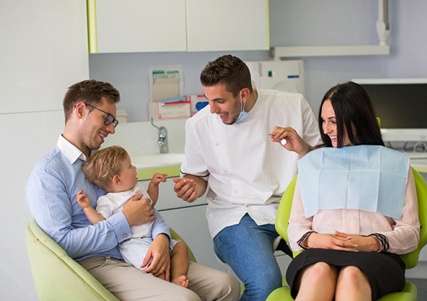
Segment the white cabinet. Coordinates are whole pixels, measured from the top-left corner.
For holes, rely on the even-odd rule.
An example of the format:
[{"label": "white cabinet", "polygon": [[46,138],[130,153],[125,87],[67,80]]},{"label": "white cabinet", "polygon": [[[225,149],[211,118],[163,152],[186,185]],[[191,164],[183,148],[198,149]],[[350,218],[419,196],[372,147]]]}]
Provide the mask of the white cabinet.
[{"label": "white cabinet", "polygon": [[[187,203],[176,197],[176,195],[173,189],[174,184],[171,178],[168,178],[166,183],[160,184],[160,188],[159,198],[156,206],[166,223],[176,231],[185,241],[189,246],[194,254],[198,263],[226,272],[233,273],[229,266],[220,262],[215,255],[213,248],[213,242],[209,232],[208,226],[205,213],[207,206],[205,195],[193,203]],[[277,251],[275,254],[283,275],[285,275],[287,267],[291,259],[281,251]],[[139,181],[147,189],[149,181]]]},{"label": "white cabinet", "polygon": [[[209,232],[205,213],[207,205],[206,199],[203,196],[193,203],[189,204],[178,198],[173,189],[174,184],[171,178],[168,178],[166,183],[160,184],[159,198],[156,206],[166,223],[176,231],[185,241],[189,245],[197,260],[197,262],[220,270],[226,271],[225,265],[219,263],[214,254],[213,247],[213,243]],[[146,188],[148,187],[148,180],[139,182]]]},{"label": "white cabinet", "polygon": [[244,50],[265,50],[269,49],[269,38],[268,1],[264,0],[222,0],[216,1],[186,0],[187,8],[187,39],[188,51],[221,51]]},{"label": "white cabinet", "polygon": [[[89,11],[89,20],[91,52],[96,53],[135,52],[176,51],[186,51],[185,0],[128,0],[124,1],[110,0],[98,0],[96,3],[96,11]],[[97,44],[97,50],[92,46]]]},{"label": "white cabinet", "polygon": [[201,0],[129,0],[125,1],[111,0],[88,0],[90,53],[146,52],[194,51],[262,50],[269,50],[268,13],[268,0],[219,0],[215,1]]},{"label": "white cabinet", "polygon": [[160,213],[163,217],[168,225],[174,229],[185,241],[189,246],[194,254],[198,263],[220,270],[226,271],[226,267],[216,259],[213,249],[213,242],[210,236],[205,215],[206,207],[208,205],[202,205],[198,206],[186,207],[173,210],[160,210]]}]

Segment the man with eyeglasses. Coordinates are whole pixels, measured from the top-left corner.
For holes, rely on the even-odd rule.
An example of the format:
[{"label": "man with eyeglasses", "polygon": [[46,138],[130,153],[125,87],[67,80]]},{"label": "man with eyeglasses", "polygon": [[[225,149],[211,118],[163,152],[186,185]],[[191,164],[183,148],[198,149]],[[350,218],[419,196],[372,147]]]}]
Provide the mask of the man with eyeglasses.
[{"label": "man with eyeglasses", "polygon": [[108,289],[121,300],[234,300],[238,299],[240,289],[237,280],[225,273],[208,268],[196,263],[190,263],[187,277],[189,281],[188,289],[152,276],[156,276],[165,272],[169,276],[170,264],[169,246],[170,234],[169,229],[163,220],[156,218],[156,222],[161,223],[159,233],[153,233],[154,240],[147,253],[153,261],[145,271],[141,271],[123,261],[118,249],[118,244],[132,236],[130,226],[146,223],[154,219],[154,212],[147,199],[143,199],[141,194],[130,199],[122,212],[117,213],[104,221],[94,225],[89,222],[76,200],[76,193],[82,189],[91,198],[94,207],[99,196],[106,193],[86,179],[81,169],[82,162],[98,149],[109,135],[114,133],[118,122],[116,118],[116,105],[120,100],[120,94],[111,84],[93,80],[86,80],[70,86],[63,100],[65,119],[65,127],[57,142],[57,147],[36,164],[28,181],[26,189],[26,201],[32,214],[40,227],[74,259],[84,267]]}]

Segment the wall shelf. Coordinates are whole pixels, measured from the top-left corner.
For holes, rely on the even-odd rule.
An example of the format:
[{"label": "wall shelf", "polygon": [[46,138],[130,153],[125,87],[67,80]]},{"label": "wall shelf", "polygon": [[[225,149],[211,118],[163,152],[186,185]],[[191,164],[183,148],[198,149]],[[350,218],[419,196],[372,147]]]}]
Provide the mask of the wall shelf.
[{"label": "wall shelf", "polygon": [[387,45],[346,45],[344,46],[290,46],[272,47],[272,54],[273,58],[279,60],[280,58],[301,57],[313,57],[336,56],[351,56],[374,55],[390,55],[390,47]]}]

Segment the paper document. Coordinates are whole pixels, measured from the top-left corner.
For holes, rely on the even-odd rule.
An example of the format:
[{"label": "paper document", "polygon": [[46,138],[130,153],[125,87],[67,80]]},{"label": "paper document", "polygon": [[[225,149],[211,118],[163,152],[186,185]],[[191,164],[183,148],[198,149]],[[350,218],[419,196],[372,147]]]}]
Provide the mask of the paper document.
[{"label": "paper document", "polygon": [[177,98],[183,96],[183,83],[182,66],[151,66],[150,69],[150,76],[151,102],[157,102],[162,101],[166,99],[172,99]]}]

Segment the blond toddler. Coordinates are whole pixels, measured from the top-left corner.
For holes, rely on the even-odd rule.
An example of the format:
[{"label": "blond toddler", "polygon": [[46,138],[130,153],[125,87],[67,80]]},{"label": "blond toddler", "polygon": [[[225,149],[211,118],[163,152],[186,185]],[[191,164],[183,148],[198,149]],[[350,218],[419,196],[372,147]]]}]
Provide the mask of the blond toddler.
[{"label": "blond toddler", "polygon": [[[150,200],[150,204],[153,208],[158,200],[159,190],[159,184],[166,181],[166,174],[155,173],[150,182],[146,192],[142,185],[138,184],[137,179],[136,167],[132,165],[130,157],[124,148],[117,146],[112,146],[101,150],[92,155],[82,166],[82,170],[88,180],[106,191],[108,193],[98,198],[97,202],[96,211],[92,206],[89,198],[81,189],[77,194],[77,202],[82,208],[85,214],[91,223],[95,224],[122,210],[130,198],[141,193],[142,197]],[[151,261],[147,261],[147,252],[152,241],[152,233],[156,226],[156,222],[163,219],[157,210],[154,209],[154,221],[144,224],[131,227],[133,236],[119,245],[120,251],[125,261],[142,270],[149,266]],[[188,287],[188,280],[186,276],[188,268],[188,258],[187,249],[184,243],[173,239],[170,246],[171,258],[170,276],[171,282],[180,285],[184,287]],[[166,280],[168,277],[165,272],[158,277]]]}]

